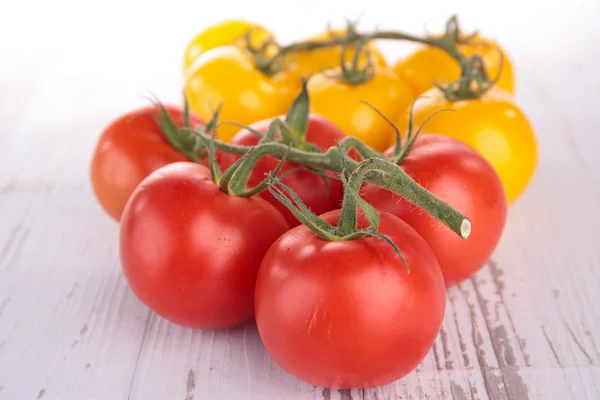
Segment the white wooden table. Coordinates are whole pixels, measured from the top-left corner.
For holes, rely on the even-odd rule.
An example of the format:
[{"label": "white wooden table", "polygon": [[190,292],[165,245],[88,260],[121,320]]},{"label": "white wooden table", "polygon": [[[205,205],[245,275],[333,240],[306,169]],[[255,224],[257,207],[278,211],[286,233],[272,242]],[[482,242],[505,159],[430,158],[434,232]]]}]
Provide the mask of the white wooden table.
[{"label": "white wooden table", "polygon": [[[315,1],[260,2],[255,7],[247,2],[222,1],[209,7],[198,1],[159,2],[132,1],[119,5],[116,0],[93,3],[63,0],[49,1],[3,2],[0,17],[0,399],[72,399],[77,400],[162,399],[209,400],[266,399],[372,400],[421,399],[600,399],[600,162],[596,160],[600,146],[600,13],[598,0],[531,4],[515,0],[492,5],[475,1],[441,2],[429,4],[380,1],[358,2],[331,1],[322,7]],[[530,117],[539,135],[541,157],[538,172],[527,194],[512,208],[503,240],[487,266],[472,279],[448,291],[448,307],[442,330],[431,352],[415,372],[394,384],[373,390],[341,391],[313,387],[285,374],[267,355],[252,324],[224,332],[193,331],[169,324],[146,309],[129,290],[121,274],[117,251],[118,226],[102,213],[91,193],[87,166],[98,133],[109,120],[125,110],[143,104],[149,90],[168,101],[177,101],[180,88],[180,57],[187,40],[200,28],[228,15],[262,21],[286,39],[316,31],[332,16],[355,16],[366,10],[365,26],[379,25],[420,32],[427,19],[437,22],[457,11],[467,25],[499,38],[514,59],[519,80],[518,101]],[[292,22],[276,18],[296,6]],[[407,50],[392,45],[385,47],[391,57]]]}]

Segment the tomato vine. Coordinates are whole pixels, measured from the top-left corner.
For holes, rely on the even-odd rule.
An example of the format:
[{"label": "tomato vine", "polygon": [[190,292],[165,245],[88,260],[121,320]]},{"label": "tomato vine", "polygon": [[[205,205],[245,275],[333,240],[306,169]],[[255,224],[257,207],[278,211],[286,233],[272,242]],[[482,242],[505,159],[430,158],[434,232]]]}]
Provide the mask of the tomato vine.
[{"label": "tomato vine", "polygon": [[[255,133],[262,136],[258,146],[239,146],[219,140],[212,132],[218,131],[218,109],[212,120],[205,126],[199,126],[194,129],[170,129],[164,135],[170,143],[193,161],[198,162],[198,153],[207,151],[214,180],[221,189],[231,195],[249,197],[269,186],[269,178],[254,188],[247,188],[248,179],[251,171],[261,157],[270,156],[280,160],[286,160],[318,171],[325,170],[353,175],[355,171],[370,167],[360,174],[360,181],[365,181],[398,194],[439,220],[465,240],[470,234],[471,224],[468,218],[421,186],[400,168],[397,164],[406,151],[395,153],[389,160],[382,154],[370,148],[356,138],[347,136],[324,153],[303,143],[302,132],[293,133],[286,121],[275,117],[270,124],[266,134]],[[304,81],[304,88],[290,112],[299,114],[285,119],[293,122],[295,126],[305,126],[303,119],[308,118],[309,108],[306,104],[309,100]],[[222,174],[215,156],[217,151],[241,155],[244,156]],[[173,128],[170,118],[158,102],[157,107],[162,110],[159,122],[161,127]],[[349,152],[355,152],[364,160],[360,162],[349,156]],[[409,138],[416,138],[420,130],[413,135],[410,124]],[[349,234],[347,228],[342,227],[341,236]],[[411,140],[405,144],[404,150],[413,145]],[[279,131],[282,140],[277,140],[276,135]],[[399,133],[396,129],[398,143],[400,143]],[[355,201],[346,196],[346,201]]]},{"label": "tomato vine", "polygon": [[448,100],[453,101],[461,99],[477,99],[494,86],[500,76],[503,60],[503,55],[501,51],[500,69],[496,77],[492,79],[488,75],[482,57],[476,53],[469,58],[460,52],[458,45],[468,43],[475,35],[465,35],[460,28],[457,16],[452,16],[447,22],[444,34],[435,36],[419,36],[397,31],[386,30],[370,32],[358,32],[356,23],[348,22],[345,33],[326,40],[314,40],[297,42],[282,46],[272,39],[264,43],[260,46],[247,48],[252,54],[257,68],[267,75],[275,74],[285,68],[287,57],[294,53],[310,51],[333,47],[341,46],[344,53],[350,46],[358,46],[350,71],[346,71],[345,53],[342,57],[341,67],[344,81],[361,83],[369,79],[369,72],[373,67],[372,61],[368,59],[368,65],[362,70],[357,70],[356,63],[359,53],[363,52],[368,56],[368,49],[363,48],[363,44],[376,39],[409,41],[435,47],[447,53],[459,63],[461,70],[461,75],[458,80],[446,83],[436,82],[435,86],[442,90]]}]

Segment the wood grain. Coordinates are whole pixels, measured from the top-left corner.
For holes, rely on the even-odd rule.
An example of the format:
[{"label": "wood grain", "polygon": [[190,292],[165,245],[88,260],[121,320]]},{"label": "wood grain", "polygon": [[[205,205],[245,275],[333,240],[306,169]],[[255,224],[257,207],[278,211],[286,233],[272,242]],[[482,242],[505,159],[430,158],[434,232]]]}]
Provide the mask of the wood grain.
[{"label": "wood grain", "polygon": [[[14,39],[0,42],[0,195],[0,399],[103,400],[107,399],[264,400],[555,399],[600,400],[600,206],[600,169],[597,154],[600,147],[600,92],[598,43],[600,7],[597,1],[549,2],[542,8],[511,0],[491,14],[474,1],[437,2],[435,7],[413,3],[410,11],[387,12],[390,2],[372,0],[366,22],[418,32],[433,13],[438,21],[455,11],[472,26],[485,28],[508,48],[518,71],[518,100],[537,130],[540,148],[539,168],[528,192],[511,208],[506,231],[493,259],[473,278],[449,290],[444,324],[433,348],[417,369],[404,379],[384,387],[361,390],[339,390],[315,387],[286,374],[267,355],[253,322],[232,330],[212,332],[193,331],[172,325],[147,310],[131,293],[120,271],[117,244],[118,226],[97,207],[87,177],[89,158],[98,133],[112,117],[141,103],[149,89],[165,100],[176,102],[179,97],[179,59],[185,42],[197,29],[235,10],[280,32],[284,40],[317,31],[329,17],[339,16],[340,1],[322,3],[294,1],[279,4],[258,0],[259,6],[271,9],[275,16],[266,15],[256,4],[223,1],[211,8],[178,0],[167,9],[136,0],[122,4],[112,0],[87,8],[66,0],[34,5],[40,12],[31,16],[32,3],[16,2],[6,23],[0,24],[0,37]],[[363,11],[364,1],[348,1],[343,4],[348,17]],[[296,5],[298,25],[275,18]],[[55,13],[62,7],[76,12],[79,18],[62,18]],[[385,44],[386,53],[392,58],[407,50]],[[145,18],[138,18],[142,6]]]}]

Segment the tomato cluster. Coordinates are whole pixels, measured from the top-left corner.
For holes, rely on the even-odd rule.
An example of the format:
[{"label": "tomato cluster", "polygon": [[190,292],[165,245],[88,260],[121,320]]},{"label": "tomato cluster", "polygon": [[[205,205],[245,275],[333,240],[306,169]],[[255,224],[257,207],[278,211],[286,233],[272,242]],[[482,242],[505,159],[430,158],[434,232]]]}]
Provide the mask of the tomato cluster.
[{"label": "tomato cluster", "polygon": [[[123,273],[133,292],[146,306],[173,323],[196,329],[227,329],[255,318],[260,336],[273,359],[288,372],[312,384],[340,388],[363,388],[387,384],[411,372],[429,351],[439,331],[445,311],[445,288],[466,280],[482,268],[499,243],[507,219],[508,205],[524,191],[536,167],[537,149],[532,127],[513,99],[514,73],[510,62],[494,41],[476,36],[455,45],[464,55],[482,58],[490,75],[500,74],[495,86],[475,98],[454,99],[433,85],[436,79],[450,81],[464,74],[457,62],[441,49],[426,45],[391,67],[374,40],[343,42],[356,34],[352,29],[331,31],[303,40],[286,55],[266,28],[246,21],[230,20],[205,29],[189,43],[184,56],[184,86],[188,108],[157,104],[128,112],[110,123],[99,138],[91,162],[91,182],[99,203],[120,225],[119,249]],[[458,232],[442,211],[450,209],[467,218],[473,229]],[[455,110],[426,119],[443,107]]]},{"label": "tomato cluster", "polygon": [[[459,78],[461,74],[459,63],[439,48],[424,45],[394,65],[390,65],[374,41],[368,42],[368,53],[375,66],[373,78],[361,84],[349,84],[334,78],[342,57],[348,62],[358,50],[351,47],[344,55],[340,46],[310,51],[303,51],[290,55],[284,68],[276,74],[267,76],[258,71],[247,50],[249,41],[255,47],[273,38],[273,34],[259,25],[245,21],[231,20],[216,25],[202,32],[192,40],[187,49],[184,62],[185,90],[192,110],[204,119],[210,118],[216,105],[223,101],[222,119],[247,124],[285,113],[299,90],[299,76],[311,76],[309,87],[313,111],[334,123],[346,134],[358,137],[366,144],[380,151],[386,150],[394,142],[394,132],[372,109],[359,101],[367,100],[402,129],[406,129],[409,108],[414,100],[421,96],[428,100],[417,103],[414,122],[420,124],[434,111],[441,108],[453,108],[457,112],[440,116],[427,126],[427,132],[446,135],[462,141],[480,152],[495,169],[503,183],[510,203],[514,202],[527,187],[535,171],[538,156],[536,139],[531,124],[512,97],[516,90],[512,62],[504,50],[493,40],[477,35],[458,42],[458,49],[467,56],[477,54],[482,57],[489,75],[497,79],[495,88],[479,99],[466,102],[449,101],[434,86],[435,80],[449,82]],[[323,40],[344,34],[344,30],[333,30],[306,39]],[[236,126],[223,126],[220,135],[223,140],[230,140],[237,131]],[[251,32],[246,39],[239,33],[245,30]],[[366,63],[365,56],[361,53],[359,62]]]}]

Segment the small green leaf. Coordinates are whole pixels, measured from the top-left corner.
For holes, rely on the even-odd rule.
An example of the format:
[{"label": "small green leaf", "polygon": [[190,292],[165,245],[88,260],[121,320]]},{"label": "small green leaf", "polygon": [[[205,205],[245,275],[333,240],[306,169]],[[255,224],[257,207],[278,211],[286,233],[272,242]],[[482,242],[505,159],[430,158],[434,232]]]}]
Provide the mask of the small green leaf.
[{"label": "small green leaf", "polygon": [[226,170],[224,171],[219,184],[220,188],[223,192],[228,193],[232,195],[238,195],[232,192],[230,188],[230,182],[242,163],[246,161],[251,155],[255,150],[255,148],[252,148],[240,158]]},{"label": "small green leaf", "polygon": [[376,232],[368,231],[370,230],[366,230],[357,232],[366,236],[372,236],[383,240],[392,247],[400,259],[406,269],[409,274],[410,272],[410,268],[409,266],[402,255],[399,248],[397,246],[390,238],[382,234]]},{"label": "small green leaf", "polygon": [[[311,220],[313,224],[319,228],[328,231],[332,236],[336,229],[335,227],[323,220],[311,211],[302,201],[293,190],[286,185],[282,183],[279,179],[275,178],[268,174],[266,174],[270,181],[270,188],[279,186],[281,189],[277,188],[281,191],[288,194],[292,198],[289,204],[291,204],[293,209],[298,209],[303,215]],[[293,210],[289,207],[287,202],[283,202],[289,210],[293,212]]]},{"label": "small green leaf", "polygon": [[[400,152],[397,156],[395,155],[391,161],[396,164],[400,164],[406,157],[410,152],[413,146],[420,134],[423,128],[429,120],[439,112],[448,111],[455,111],[454,109],[446,108],[437,110],[427,117],[414,134],[413,136],[409,135],[406,142]],[[412,123],[410,121],[411,127],[412,129]],[[412,113],[412,107],[410,112]],[[410,119],[412,120],[412,114]]]},{"label": "small green leaf", "polygon": [[183,118],[184,128],[188,130],[191,129],[190,125],[190,121],[189,104],[185,95],[184,93],[183,97],[184,105],[184,113]]},{"label": "small green leaf", "polygon": [[276,133],[280,125],[281,121],[279,119],[275,119],[273,120],[272,120],[268,127],[266,135],[264,135],[261,141],[261,143],[275,141],[276,135]]},{"label": "small green leaf", "polygon": [[206,132],[213,132],[209,139],[202,136],[198,136],[203,142],[207,149],[209,161],[209,166],[213,180],[219,185],[222,177],[222,172],[216,158],[216,155],[214,149],[214,143],[217,135],[216,128],[219,115],[221,110],[222,102],[213,115],[212,119],[209,122],[205,128]]},{"label": "small green leaf", "polygon": [[213,115],[211,119],[207,124],[205,130],[208,133],[212,131],[213,132],[213,136],[216,136],[216,129],[218,125],[218,121],[219,117],[223,104],[222,101],[218,106]]},{"label": "small green leaf", "polygon": [[[374,111],[394,130],[395,136],[395,145],[392,158],[397,157],[400,152],[401,148],[401,136],[399,128],[386,116],[378,109],[370,103],[361,100],[361,104],[362,103],[370,107]],[[409,119],[409,131],[408,135],[410,136],[412,128],[412,112],[414,105],[414,101],[410,111],[411,115]]]},{"label": "small green leaf", "polygon": [[[265,174],[270,183],[268,189],[274,197],[288,208],[297,219],[324,240],[331,241],[340,239],[334,234],[335,228],[317,216],[304,206],[304,204],[298,199],[293,202],[284,194],[288,193],[293,198],[297,197],[288,187],[284,185],[277,179],[268,174]],[[301,205],[305,207],[297,208]]]},{"label": "small green leaf", "polygon": [[295,99],[286,116],[285,121],[286,125],[290,128],[291,132],[303,143],[306,139],[306,135],[308,126],[310,107],[310,102],[307,87],[307,80],[302,77],[302,88],[300,93]]},{"label": "small green leaf", "polygon": [[200,163],[195,150],[196,140],[193,136],[189,134],[189,129],[185,127],[180,130],[171,117],[162,103],[155,99],[151,99],[152,102],[158,111],[158,115],[155,120],[164,136],[167,141],[177,150],[185,155],[191,160]]},{"label": "small green leaf", "polygon": [[295,135],[287,125],[286,123],[281,121],[277,119],[273,122],[277,121],[278,126],[281,137],[281,141],[285,144],[292,144],[292,146],[297,148],[303,143],[302,139]]}]

